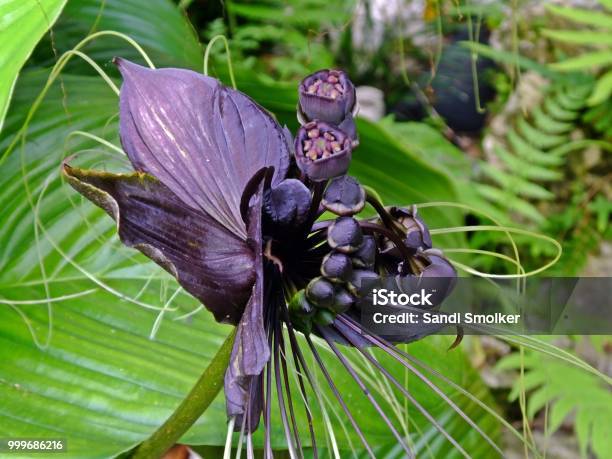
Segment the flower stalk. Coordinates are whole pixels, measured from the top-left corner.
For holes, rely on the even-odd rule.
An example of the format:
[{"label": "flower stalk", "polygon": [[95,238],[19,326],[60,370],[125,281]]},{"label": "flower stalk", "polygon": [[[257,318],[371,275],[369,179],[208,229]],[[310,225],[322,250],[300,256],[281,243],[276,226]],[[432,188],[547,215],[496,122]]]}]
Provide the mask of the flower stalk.
[{"label": "flower stalk", "polygon": [[197,420],[211,404],[223,386],[224,377],[229,361],[236,334],[236,328],[234,328],[217,352],[190,392],[163,425],[158,428],[147,440],[140,444],[132,455],[132,459],[149,459],[155,457],[162,457],[183,435]]}]

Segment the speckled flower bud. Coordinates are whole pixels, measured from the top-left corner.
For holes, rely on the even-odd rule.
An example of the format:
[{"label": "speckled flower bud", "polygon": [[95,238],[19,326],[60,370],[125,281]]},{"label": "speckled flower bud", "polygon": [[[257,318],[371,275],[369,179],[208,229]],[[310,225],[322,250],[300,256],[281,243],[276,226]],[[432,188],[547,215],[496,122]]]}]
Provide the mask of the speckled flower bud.
[{"label": "speckled flower bud", "polygon": [[347,175],[343,175],[335,178],[330,182],[323,195],[322,204],[325,208],[336,215],[345,216],[353,215],[358,213],[364,208],[366,197],[365,191],[358,181],[352,177]]},{"label": "speckled flower bud", "polygon": [[356,101],[356,89],[344,71],[336,70],[329,70],[325,69],[316,72],[303,79],[299,87],[299,109],[302,117],[308,121],[316,119],[338,125],[346,118],[352,114]]},{"label": "speckled flower bud", "polygon": [[306,124],[299,129],[295,139],[295,156],[297,164],[301,171],[313,181],[322,181],[345,174],[348,169],[351,160],[352,142],[345,132],[338,128],[321,121],[313,121]]},{"label": "speckled flower bud", "polygon": [[353,269],[352,266],[352,260],[345,254],[338,252],[330,252],[323,260],[321,266],[321,274],[326,278],[334,282],[345,282],[349,280],[352,274]]},{"label": "speckled flower bud", "polygon": [[351,217],[339,217],[332,223],[328,229],[327,239],[328,243],[331,248],[343,253],[353,253],[359,248],[363,240],[363,235],[358,222]]}]

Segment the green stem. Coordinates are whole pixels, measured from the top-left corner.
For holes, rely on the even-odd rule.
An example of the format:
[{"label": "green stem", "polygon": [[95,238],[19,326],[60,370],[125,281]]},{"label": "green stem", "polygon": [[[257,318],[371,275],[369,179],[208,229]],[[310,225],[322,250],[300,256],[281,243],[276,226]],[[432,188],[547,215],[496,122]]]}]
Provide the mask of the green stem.
[{"label": "green stem", "polygon": [[228,365],[236,333],[236,328],[228,336],[190,392],[164,424],[137,448],[132,456],[132,459],[149,459],[162,457],[199,418],[212,402],[221,389],[226,369]]}]

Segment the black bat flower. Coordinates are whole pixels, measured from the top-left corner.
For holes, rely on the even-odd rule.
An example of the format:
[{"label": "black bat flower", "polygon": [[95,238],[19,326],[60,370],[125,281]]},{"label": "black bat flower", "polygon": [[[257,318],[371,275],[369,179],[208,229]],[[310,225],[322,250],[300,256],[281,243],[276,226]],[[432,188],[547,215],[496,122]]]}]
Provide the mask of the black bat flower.
[{"label": "black bat flower", "polygon": [[[120,96],[120,140],[136,172],[127,175],[80,169],[63,164],[63,173],[72,186],[115,218],[120,240],[144,253],[176,277],[179,283],[209,309],[217,320],[239,327],[224,382],[228,417],[234,419],[236,429],[251,433],[256,430],[263,414],[266,431],[266,456],[270,453],[271,390],[281,399],[280,412],[291,454],[301,454],[301,443],[287,377],[287,356],[292,355],[299,379],[300,399],[308,402],[305,381],[314,382],[295,332],[304,333],[309,348],[338,401],[370,455],[372,450],[326,369],[309,335],[313,333],[325,340],[344,367],[368,395],[364,383],[341,352],[338,344],[355,347],[425,415],[424,409],[365,348],[375,345],[408,367],[407,357],[382,337],[367,332],[356,319],[360,302],[366,297],[361,283],[387,274],[398,277],[398,284],[409,285],[422,278],[452,278],[443,284],[445,295],[451,290],[456,271],[440,252],[432,248],[428,229],[414,209],[383,208],[353,177],[345,175],[357,140],[353,130],[354,86],[342,71],[321,71],[307,78],[300,87],[300,118],[304,124],[295,140],[269,114],[246,95],[222,85],[218,80],[180,69],[151,70],[118,58],[117,64],[124,79]],[[411,450],[371,394],[367,396],[409,457]],[[379,219],[356,219],[367,200],[379,212]],[[312,445],[316,454],[316,442],[310,412],[306,409]],[[427,417],[462,452],[461,447],[431,416]],[[338,217],[330,221],[318,221],[326,209]],[[416,328],[404,341],[418,339],[424,333]],[[474,429],[481,430],[466,417]]]}]

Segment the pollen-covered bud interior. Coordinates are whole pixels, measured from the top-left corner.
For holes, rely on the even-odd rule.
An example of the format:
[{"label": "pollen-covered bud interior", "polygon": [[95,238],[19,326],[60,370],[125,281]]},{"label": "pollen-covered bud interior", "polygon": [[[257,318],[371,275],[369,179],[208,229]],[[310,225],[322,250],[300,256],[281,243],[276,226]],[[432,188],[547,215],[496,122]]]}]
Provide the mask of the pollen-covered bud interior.
[{"label": "pollen-covered bud interior", "polygon": [[295,156],[296,162],[301,171],[310,179],[314,181],[322,181],[345,174],[350,164],[352,147],[352,141],[341,129],[321,121],[313,121],[301,127],[298,132],[295,141]]},{"label": "pollen-covered bud interior", "polygon": [[320,73],[314,77],[309,83],[307,87],[307,93],[331,98],[332,99],[336,99],[345,93],[345,88],[340,81],[340,72],[335,70],[332,70]]},{"label": "pollen-covered bud interior", "polygon": [[339,131],[327,128],[315,122],[312,122],[305,126],[307,137],[302,142],[303,154],[311,160],[323,159],[331,157],[335,153],[337,153],[343,150],[343,143],[346,137],[344,134]]}]

